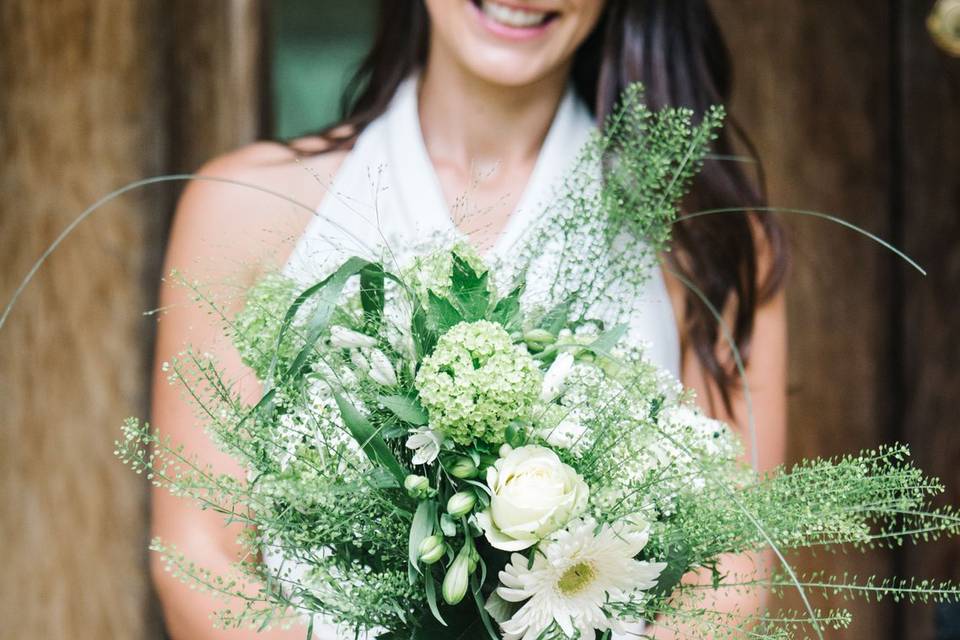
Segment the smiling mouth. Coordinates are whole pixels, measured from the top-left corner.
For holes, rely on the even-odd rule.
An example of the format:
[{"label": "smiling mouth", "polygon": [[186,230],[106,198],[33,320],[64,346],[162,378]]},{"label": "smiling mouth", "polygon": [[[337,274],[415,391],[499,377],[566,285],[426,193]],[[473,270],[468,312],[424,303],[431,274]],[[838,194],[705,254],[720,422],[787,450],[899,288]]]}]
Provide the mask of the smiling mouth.
[{"label": "smiling mouth", "polygon": [[530,29],[542,27],[560,15],[556,11],[534,11],[516,8],[493,0],[470,0],[474,5],[489,19],[504,26],[516,29]]}]

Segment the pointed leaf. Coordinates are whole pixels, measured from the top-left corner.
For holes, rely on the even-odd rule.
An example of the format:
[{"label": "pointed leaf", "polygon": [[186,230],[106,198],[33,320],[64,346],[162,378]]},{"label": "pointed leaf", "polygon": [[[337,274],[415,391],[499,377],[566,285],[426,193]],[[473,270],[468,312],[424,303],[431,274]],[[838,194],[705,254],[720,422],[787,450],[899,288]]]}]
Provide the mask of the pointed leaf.
[{"label": "pointed leaf", "polygon": [[486,315],[489,304],[490,293],[487,287],[488,273],[477,274],[469,264],[455,252],[452,257],[453,262],[451,291],[466,321],[474,321],[483,319]]},{"label": "pointed leaf", "polygon": [[344,422],[354,439],[358,442],[365,453],[372,462],[389,470],[401,487],[408,473],[397,460],[376,429],[370,423],[348,400],[338,393],[334,393],[335,400],[339,408]]},{"label": "pointed leaf", "polygon": [[409,532],[408,551],[408,556],[409,562],[416,572],[421,573],[419,565],[419,546],[424,539],[433,533],[434,522],[436,519],[437,503],[432,500],[427,500],[419,503],[413,518]]},{"label": "pointed leaf", "polygon": [[428,318],[431,328],[435,329],[439,334],[443,334],[451,328],[464,320],[463,316],[454,306],[449,300],[436,294],[431,289],[428,293],[429,308],[428,311]]},{"label": "pointed leaf", "polygon": [[570,297],[561,302],[554,307],[543,316],[538,323],[537,328],[543,329],[551,333],[556,336],[569,320],[569,314],[574,299]]},{"label": "pointed leaf", "polygon": [[522,324],[520,314],[520,298],[524,289],[524,285],[520,284],[507,296],[499,300],[492,311],[490,317],[491,321],[499,323],[510,333],[519,330]]},{"label": "pointed leaf", "polygon": [[417,399],[399,395],[381,396],[379,399],[380,403],[402,420],[415,426],[422,426],[427,424],[428,420],[428,416],[426,411],[421,405]]}]

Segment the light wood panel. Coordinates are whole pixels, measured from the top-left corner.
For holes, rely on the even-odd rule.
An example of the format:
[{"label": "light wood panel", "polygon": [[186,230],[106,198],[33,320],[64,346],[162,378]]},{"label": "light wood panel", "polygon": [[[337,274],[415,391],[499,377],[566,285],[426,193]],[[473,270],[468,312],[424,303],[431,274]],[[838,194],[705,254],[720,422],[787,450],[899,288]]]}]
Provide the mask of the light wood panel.
[{"label": "light wood panel", "polygon": [[170,135],[173,149],[172,166],[175,170],[194,171],[205,161],[262,135],[266,120],[265,103],[263,51],[263,4],[258,0],[219,0],[215,2],[191,0],[175,0],[166,4],[172,19],[173,52],[169,92],[173,105],[170,120]]},{"label": "light wood panel", "polygon": [[[0,536],[4,553],[0,584],[0,638],[148,639],[162,634],[147,574],[146,484],[113,458],[113,444],[125,415],[147,415],[146,384],[154,322],[140,313],[154,305],[163,243],[176,188],[154,188],[124,197],[79,227],[29,286],[0,336]],[[260,73],[260,4],[254,0],[167,3],[156,0],[4,0],[0,6],[0,301],[4,304],[32,262],[79,211],[112,189],[141,177],[193,169],[206,159],[260,135],[262,84]]]},{"label": "light wood panel", "polygon": [[[150,300],[142,282],[145,256],[152,256],[160,215],[156,193],[142,192],[110,207],[84,226],[56,253],[25,293],[0,336],[0,532],[3,548],[0,582],[0,636],[4,638],[149,638],[148,582],[145,567],[145,495],[143,483],[113,458],[113,443],[124,415],[142,411],[147,325],[140,314]],[[4,0],[0,5],[0,219],[0,299],[4,304],[31,263],[78,212],[108,191],[138,177],[159,172],[163,166],[162,103],[156,99],[161,68],[155,52],[163,50],[151,27],[157,18],[158,2],[115,0]]]}]

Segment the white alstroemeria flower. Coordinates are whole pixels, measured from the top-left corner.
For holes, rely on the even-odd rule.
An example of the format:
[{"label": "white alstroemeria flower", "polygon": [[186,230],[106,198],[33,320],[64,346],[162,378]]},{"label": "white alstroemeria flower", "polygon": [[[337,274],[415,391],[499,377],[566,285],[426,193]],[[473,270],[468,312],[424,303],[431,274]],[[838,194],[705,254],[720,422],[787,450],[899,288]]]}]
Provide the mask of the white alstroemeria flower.
[{"label": "white alstroemeria flower", "polygon": [[380,384],[386,386],[396,386],[398,382],[395,371],[388,357],[379,349],[374,348],[367,352],[367,358],[371,366],[368,374],[371,379]]},{"label": "white alstroemeria flower", "polygon": [[541,544],[531,563],[524,555],[513,553],[510,563],[499,573],[500,585],[496,590],[497,595],[508,603],[524,603],[509,620],[500,623],[505,639],[537,638],[555,622],[567,637],[594,638],[597,631],[625,632],[627,623],[639,622],[611,615],[607,607],[611,603],[635,602],[644,596],[642,592],[655,586],[667,563],[651,563],[635,559],[648,541],[648,529],[622,522],[600,525],[590,517],[576,520]]},{"label": "white alstroemeria flower", "polygon": [[528,548],[581,514],[586,508],[589,496],[589,488],[581,476],[570,466],[562,462],[555,452],[545,447],[534,445],[527,445],[510,451],[487,470],[487,482],[492,494],[489,508],[475,517],[493,547],[507,551],[517,551]]},{"label": "white alstroemeria flower", "polygon": [[428,427],[420,427],[413,430],[409,436],[405,446],[415,452],[412,461],[413,465],[420,465],[431,464],[436,460],[443,445],[444,437],[442,433]]},{"label": "white alstroemeria flower", "polygon": [[558,355],[545,374],[542,383],[541,400],[549,402],[557,398],[563,391],[565,386],[565,382],[571,371],[574,361],[574,356],[568,352],[564,352]]},{"label": "white alstroemeria flower", "polygon": [[371,348],[377,346],[377,339],[373,337],[350,329],[339,325],[335,325],[330,327],[330,342],[333,347],[346,349],[361,348]]}]

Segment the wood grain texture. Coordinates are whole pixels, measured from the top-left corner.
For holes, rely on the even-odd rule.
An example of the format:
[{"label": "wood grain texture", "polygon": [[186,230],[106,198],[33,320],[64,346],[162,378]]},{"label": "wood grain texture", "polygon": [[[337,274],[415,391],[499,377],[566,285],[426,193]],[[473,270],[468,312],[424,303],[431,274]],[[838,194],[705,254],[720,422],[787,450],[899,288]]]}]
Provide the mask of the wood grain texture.
[{"label": "wood grain texture", "polygon": [[[918,462],[927,472],[941,477],[948,491],[936,501],[940,504],[960,505],[960,431],[956,423],[958,393],[960,389],[960,198],[960,59],[949,57],[935,46],[923,25],[931,3],[917,0],[902,0],[898,34],[902,59],[898,86],[902,121],[902,142],[901,211],[902,241],[906,250],[929,270],[926,279],[911,273],[902,274],[903,386],[903,412],[900,437],[911,445]],[[903,571],[912,576],[960,580],[960,541],[953,539],[904,549]],[[921,640],[959,637],[935,629],[933,606],[905,606],[905,638]],[[952,606],[954,634],[960,621],[960,605]]]},{"label": "wood grain texture", "polygon": [[[146,639],[160,637],[162,625],[155,613],[147,569],[146,484],[113,458],[113,444],[125,415],[147,415],[146,388],[154,322],[140,314],[152,306],[159,279],[159,264],[172,202],[172,190],[155,188],[133,194],[97,213],[58,250],[27,289],[0,335],[0,534],[4,552],[0,584],[0,639],[79,638]],[[165,3],[154,0],[3,0],[0,4],[0,256],[0,302],[5,304],[22,276],[55,236],[84,208],[113,189],[138,178],[194,168],[209,157],[253,140],[259,133],[259,4],[252,0]]]},{"label": "wood grain texture", "polygon": [[[145,483],[113,459],[113,445],[122,418],[144,409],[145,322],[141,316],[150,296],[142,282],[144,267],[157,252],[151,248],[160,215],[154,194],[145,192],[126,198],[98,214],[63,245],[26,291],[0,336],[0,535],[4,549],[0,586],[0,637],[10,640],[28,638],[149,638],[148,579],[146,573]],[[121,0],[4,0],[0,5],[0,254],[0,299],[5,305],[19,279],[59,231],[96,198],[129,181],[162,169],[161,104],[155,99],[159,74],[152,28],[158,3]]]},{"label": "wood grain texture", "polygon": [[260,0],[226,0],[214,2],[198,2],[194,0],[174,0],[167,4],[172,19],[173,48],[170,93],[173,103],[170,132],[173,150],[173,168],[178,171],[192,171],[211,158],[257,138],[263,134],[264,115],[263,102],[266,95],[261,89],[263,82],[263,9]]},{"label": "wood grain texture", "polygon": [[[771,205],[831,212],[883,236],[889,236],[888,167],[890,86],[887,5],[872,0],[781,2],[758,0],[715,0],[713,4],[732,51],[736,73],[736,88],[733,110],[753,137],[766,171]],[[851,232],[815,219],[784,216],[793,242],[794,268],[788,287],[790,338],[789,458],[794,459],[853,451],[885,441],[889,420],[888,380],[891,332],[887,309],[890,301],[889,262],[883,250]],[[834,598],[829,604],[852,609],[856,621],[848,631],[830,633],[828,637],[887,638],[893,608],[887,604],[846,603]],[[799,558],[798,569],[822,568],[831,572],[888,575],[890,555],[876,553],[865,560],[858,555]],[[799,598],[789,597],[790,607],[802,607]]]}]

